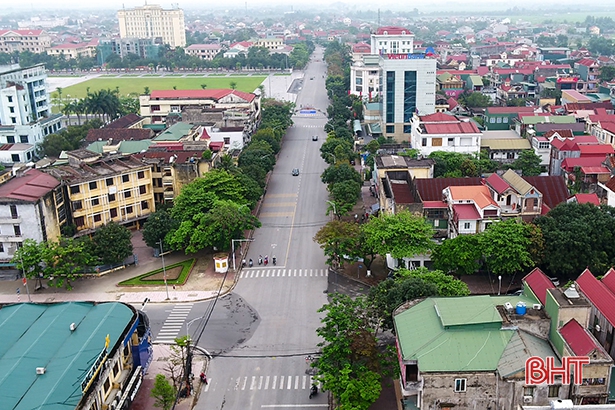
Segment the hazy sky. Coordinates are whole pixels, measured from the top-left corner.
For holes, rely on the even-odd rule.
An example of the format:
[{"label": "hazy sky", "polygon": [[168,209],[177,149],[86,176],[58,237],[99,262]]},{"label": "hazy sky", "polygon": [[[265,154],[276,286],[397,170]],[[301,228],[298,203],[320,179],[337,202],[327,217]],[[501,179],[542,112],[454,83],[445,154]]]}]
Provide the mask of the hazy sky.
[{"label": "hazy sky", "polygon": [[[402,2],[391,0],[357,0],[352,2],[329,0],[312,0],[308,2],[289,2],[285,0],[253,0],[249,1],[237,0],[228,0],[221,2],[194,0],[177,1],[180,7],[187,9],[200,9],[204,10],[217,9],[246,8],[253,9],[269,6],[282,6],[290,10],[292,6],[296,10],[303,10],[323,8],[329,8],[333,3],[341,12],[345,9],[349,11],[378,9],[385,10],[410,10],[416,8],[421,12],[426,13],[438,12],[448,10],[503,10],[513,7],[551,9],[555,11],[565,8],[585,9],[588,13],[595,12],[599,7],[604,11],[610,11],[615,12],[615,8],[609,0],[598,0],[591,3],[591,7],[576,0],[549,0],[537,2],[530,0],[518,0],[512,3],[508,0],[452,0],[435,0],[411,2]],[[5,12],[10,11],[25,10],[32,11],[56,9],[99,9],[120,9],[123,5],[127,8],[145,4],[142,2],[114,0],[101,2],[97,1],[57,0],[31,0],[27,2],[12,2],[8,5],[3,6]],[[169,1],[149,1],[150,4],[159,4],[166,8],[170,8],[173,3]]]}]

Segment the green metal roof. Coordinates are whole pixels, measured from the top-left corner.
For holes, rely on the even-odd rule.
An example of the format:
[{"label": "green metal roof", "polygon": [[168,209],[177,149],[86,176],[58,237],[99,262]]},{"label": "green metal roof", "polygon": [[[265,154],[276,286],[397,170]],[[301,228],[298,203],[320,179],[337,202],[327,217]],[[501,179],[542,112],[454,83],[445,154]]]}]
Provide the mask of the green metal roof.
[{"label": "green metal roof", "polygon": [[151,129],[155,131],[161,131],[165,129],[166,128],[166,124],[144,124],[143,127],[145,129]]},{"label": "green metal roof", "polygon": [[479,86],[483,85],[482,77],[478,75],[470,75],[468,78],[469,82],[471,82],[473,86]]},{"label": "green metal roof", "polygon": [[568,124],[577,122],[574,116],[522,116],[522,123],[527,125],[528,123],[533,125],[541,123],[567,124]]},{"label": "green metal roof", "polygon": [[560,361],[547,340],[542,339],[523,331],[516,331],[504,351],[499,361],[497,368],[500,375],[504,377],[510,376],[524,370],[526,360],[533,356],[538,356],[544,358],[549,356],[554,357],[557,366],[562,365]]},{"label": "green metal roof", "polygon": [[187,135],[194,125],[190,123],[178,122],[173,125],[153,139],[156,141],[178,141],[182,138]]},{"label": "green metal roof", "polygon": [[[0,401],[2,409],[27,410],[37,409],[52,410],[65,410],[76,407],[82,398],[81,384],[85,375],[105,346],[105,339],[108,334],[110,338],[109,350],[116,344],[135,320],[135,312],[127,305],[115,302],[95,304],[91,302],[70,302],[53,304],[36,304],[26,303],[1,306],[0,311],[0,333],[3,337],[0,346]],[[43,367],[47,370],[43,375],[37,375],[36,368]],[[71,331],[70,326],[74,322],[77,326],[76,330]]]},{"label": "green metal roof", "polygon": [[429,298],[395,316],[394,321],[403,360],[417,360],[421,372],[464,371],[495,371],[505,349],[515,332],[511,329],[502,329],[502,321],[495,307],[509,302],[514,305],[520,301],[532,303],[531,299],[521,296],[472,296],[468,297],[444,298]]},{"label": "green metal roof", "polygon": [[119,148],[119,152],[123,154],[132,154],[141,152],[147,150],[151,144],[154,143],[150,140],[140,140],[138,141],[122,141]]}]

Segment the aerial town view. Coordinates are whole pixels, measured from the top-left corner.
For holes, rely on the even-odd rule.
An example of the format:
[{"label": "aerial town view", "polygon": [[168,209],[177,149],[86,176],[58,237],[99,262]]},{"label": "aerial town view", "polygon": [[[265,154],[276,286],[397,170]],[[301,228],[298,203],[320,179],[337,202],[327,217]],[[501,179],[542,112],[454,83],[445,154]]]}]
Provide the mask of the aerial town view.
[{"label": "aerial town view", "polygon": [[441,0],[432,3],[231,1],[225,4],[132,2],[80,3],[72,0],[3,3],[0,15],[0,410],[615,410],[615,7],[609,3],[458,2]]}]

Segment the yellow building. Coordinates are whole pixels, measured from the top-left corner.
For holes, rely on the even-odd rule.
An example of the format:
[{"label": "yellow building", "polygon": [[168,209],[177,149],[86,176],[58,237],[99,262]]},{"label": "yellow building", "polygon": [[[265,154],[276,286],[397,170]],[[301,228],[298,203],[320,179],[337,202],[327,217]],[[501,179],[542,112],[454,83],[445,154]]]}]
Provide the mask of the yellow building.
[{"label": "yellow building", "polygon": [[0,30],[0,52],[10,54],[14,52],[20,52],[29,51],[33,53],[44,53],[51,45],[51,37],[43,30],[38,30],[22,29],[20,30],[6,29],[4,30]]},{"label": "yellow building", "polygon": [[65,59],[76,59],[79,57],[96,57],[97,52],[98,40],[92,40],[91,42],[85,43],[71,43],[63,44],[51,47],[47,50],[47,54],[51,56],[64,56]]},{"label": "yellow building", "polygon": [[185,46],[186,42],[184,16],[183,10],[178,8],[167,10],[158,5],[145,5],[145,6],[128,9],[119,10],[117,14],[121,38],[128,38],[151,39],[161,38],[165,44],[169,44],[172,48]]},{"label": "yellow building", "polygon": [[152,179],[151,166],[143,163],[131,156],[125,157],[120,155],[108,156],[102,159],[100,154],[83,149],[67,152],[69,165],[51,168],[48,172],[53,176],[61,181],[66,188],[66,194],[72,213],[72,221],[79,233],[88,233],[112,221],[124,225],[132,225],[137,224],[155,211]]},{"label": "yellow building", "polygon": [[268,49],[269,50],[276,50],[284,47],[284,41],[282,38],[274,37],[268,37],[264,38],[260,38],[256,40],[255,39],[254,46],[257,47],[263,47]]}]

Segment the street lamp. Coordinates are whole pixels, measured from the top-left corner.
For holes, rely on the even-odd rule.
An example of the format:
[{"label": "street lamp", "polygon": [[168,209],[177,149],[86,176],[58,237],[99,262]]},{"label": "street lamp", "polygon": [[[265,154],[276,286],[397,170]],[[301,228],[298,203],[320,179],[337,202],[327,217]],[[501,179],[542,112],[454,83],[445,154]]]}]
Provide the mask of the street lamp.
[{"label": "street lamp", "polygon": [[252,239],[232,239],[232,245],[233,263],[233,270],[236,271],[236,266],[235,247],[235,242],[250,242],[254,240]]},{"label": "street lamp", "polygon": [[190,325],[196,321],[201,319],[204,317],[198,317],[186,323],[186,335],[188,336],[188,340],[192,340],[189,330]]},{"label": "street lamp", "polygon": [[498,277],[499,284],[498,287],[498,296],[500,296],[501,292],[501,283],[502,277],[500,274]]},{"label": "street lamp", "polygon": [[162,244],[162,240],[161,240],[157,242],[160,246],[160,254],[162,262],[163,274],[166,292],[166,300],[170,300],[169,295],[167,279],[166,270],[164,259],[164,256]]}]

